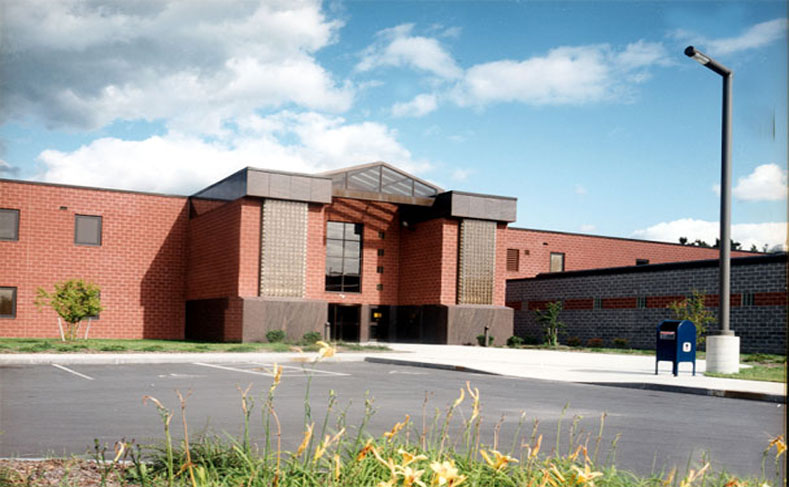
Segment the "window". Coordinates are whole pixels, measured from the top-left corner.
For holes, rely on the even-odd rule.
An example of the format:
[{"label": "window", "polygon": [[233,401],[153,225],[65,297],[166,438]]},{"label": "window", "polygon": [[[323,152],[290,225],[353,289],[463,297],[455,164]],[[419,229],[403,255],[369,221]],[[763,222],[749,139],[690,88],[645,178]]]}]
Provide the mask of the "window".
[{"label": "window", "polygon": [[636,259],[636,266],[647,265],[649,264],[649,259]]},{"label": "window", "polygon": [[102,216],[75,215],[75,244],[84,245],[101,246],[102,241],[101,237],[102,229]]},{"label": "window", "polygon": [[18,240],[19,232],[19,210],[15,209],[0,209],[0,240],[7,240],[14,241]]},{"label": "window", "polygon": [[602,309],[602,298],[594,298],[593,301],[593,309]]},{"label": "window", "polygon": [[16,295],[17,287],[0,287],[0,318],[15,318],[16,308]]},{"label": "window", "polygon": [[360,282],[362,249],[362,224],[328,221],[327,225],[326,250],[326,272],[325,287],[326,291],[349,292],[361,292]]},{"label": "window", "polygon": [[754,302],[754,294],[751,292],[743,292],[742,295],[741,300],[742,306],[753,306]]},{"label": "window", "polygon": [[550,255],[550,267],[549,272],[561,272],[565,270],[565,253],[553,253],[553,251]]},{"label": "window", "polygon": [[519,249],[507,249],[507,255],[506,253],[507,261],[507,271],[513,271],[517,272],[519,269]]},{"label": "window", "polygon": [[646,303],[647,299],[646,296],[638,296],[637,299],[636,303],[636,307],[640,309],[645,309],[646,307]]}]

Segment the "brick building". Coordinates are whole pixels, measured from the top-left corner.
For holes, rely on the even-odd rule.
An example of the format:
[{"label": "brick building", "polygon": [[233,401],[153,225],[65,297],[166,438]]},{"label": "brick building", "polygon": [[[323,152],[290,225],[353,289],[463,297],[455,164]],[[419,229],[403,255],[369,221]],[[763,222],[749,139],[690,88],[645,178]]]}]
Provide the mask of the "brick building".
[{"label": "brick building", "polygon": [[513,309],[504,306],[506,278],[532,276],[551,269],[568,270],[642,259],[652,262],[680,261],[718,254],[714,249],[507,228],[515,219],[515,198],[445,190],[384,163],[373,163],[318,175],[296,174],[246,168],[188,197],[8,180],[0,180],[0,336],[47,337],[57,336],[56,317],[51,310],[38,311],[33,304],[36,288],[70,278],[84,278],[101,286],[104,310],[92,325],[91,336],[121,338],[184,338],[233,341],[263,341],[266,330],[282,329],[293,339],[308,331],[321,331],[328,320],[333,337],[361,341],[369,339],[469,344],[487,325],[495,337],[508,337],[513,331]]},{"label": "brick building", "polygon": [[[682,300],[696,291],[704,295],[705,305],[710,308],[718,308],[718,260],[693,261],[539,274],[532,278],[509,280],[507,286],[507,304],[515,310],[514,330],[517,335],[542,341],[543,333],[542,326],[536,322],[536,310],[544,309],[548,302],[562,301],[563,307],[560,318],[566,326],[563,342],[573,337],[584,345],[590,340],[602,340],[604,345],[613,346],[616,339],[625,340],[629,346],[648,349],[655,347],[655,328],[660,321],[671,318],[668,303]],[[731,259],[731,328],[740,338],[742,352],[785,353],[787,328],[787,254],[782,253]]]}]

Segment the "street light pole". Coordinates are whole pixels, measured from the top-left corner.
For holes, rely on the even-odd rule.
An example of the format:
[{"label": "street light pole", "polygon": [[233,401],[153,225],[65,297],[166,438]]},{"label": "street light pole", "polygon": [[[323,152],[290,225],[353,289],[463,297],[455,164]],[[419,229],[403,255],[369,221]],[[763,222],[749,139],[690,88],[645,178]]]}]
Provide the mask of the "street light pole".
[{"label": "street light pole", "polygon": [[723,81],[721,148],[721,188],[719,254],[719,320],[720,328],[719,335],[709,337],[707,344],[707,370],[713,372],[734,373],[739,371],[739,340],[730,328],[730,303],[731,219],[731,159],[732,137],[731,119],[732,107],[732,71],[692,46],[688,46],[684,52],[686,56],[690,57],[721,76]]}]

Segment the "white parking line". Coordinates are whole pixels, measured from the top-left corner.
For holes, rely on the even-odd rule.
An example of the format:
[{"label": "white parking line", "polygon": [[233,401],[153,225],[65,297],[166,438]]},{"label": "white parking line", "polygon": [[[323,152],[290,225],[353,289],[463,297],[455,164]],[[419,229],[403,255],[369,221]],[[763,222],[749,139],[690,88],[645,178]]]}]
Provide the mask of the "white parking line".
[{"label": "white parking line", "polygon": [[[221,365],[195,362],[194,365],[209,367],[224,370],[264,376],[273,377],[273,372],[261,372],[260,369],[266,367],[273,371],[274,364],[251,362],[243,364],[241,365],[257,365],[257,367],[253,370],[235,367],[230,367]],[[318,375],[348,376],[351,374],[323,371],[325,370],[312,370]],[[295,370],[295,371],[307,373],[307,370],[300,367],[282,365],[283,371]]]},{"label": "white parking line", "polygon": [[57,364],[51,364],[55,367],[70,373],[78,376],[87,380],[93,380],[95,379],[91,377],[81,373],[75,371],[64,366]]}]

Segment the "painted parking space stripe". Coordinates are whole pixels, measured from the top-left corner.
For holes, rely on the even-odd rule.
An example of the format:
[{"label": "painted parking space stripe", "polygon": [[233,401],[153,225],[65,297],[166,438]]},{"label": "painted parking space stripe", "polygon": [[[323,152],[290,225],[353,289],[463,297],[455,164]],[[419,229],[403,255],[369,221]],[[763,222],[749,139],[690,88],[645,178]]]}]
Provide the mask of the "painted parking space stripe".
[{"label": "painted parking space stripe", "polygon": [[[269,377],[273,377],[273,370],[274,364],[252,362],[248,362],[243,364],[238,364],[234,367],[224,365],[196,362],[192,364],[207,367],[229,371]],[[286,372],[297,372],[306,374],[308,371],[300,367],[282,365],[283,371],[286,375],[299,375],[291,373]],[[313,369],[309,370],[317,375],[345,376],[349,376],[350,374],[326,371],[322,370]],[[242,368],[245,366],[253,365],[255,367],[249,368]]]},{"label": "painted parking space stripe", "polygon": [[81,373],[75,371],[64,366],[57,364],[52,364],[53,366],[57,368],[65,371],[74,375],[78,376],[87,380],[93,380],[95,379],[91,377]]}]

